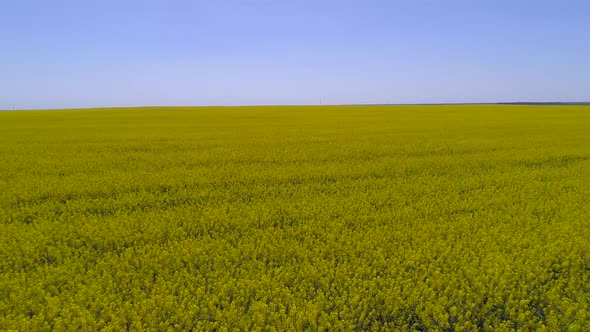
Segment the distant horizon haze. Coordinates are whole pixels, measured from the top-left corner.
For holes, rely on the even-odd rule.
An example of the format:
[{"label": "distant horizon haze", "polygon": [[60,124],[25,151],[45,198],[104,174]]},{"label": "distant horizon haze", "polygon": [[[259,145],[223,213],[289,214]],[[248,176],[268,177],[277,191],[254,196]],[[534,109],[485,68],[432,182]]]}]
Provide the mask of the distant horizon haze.
[{"label": "distant horizon haze", "polygon": [[590,102],[478,102],[472,102],[468,103],[405,103],[385,104],[381,103],[361,104],[254,104],[232,105],[148,105],[126,106],[102,106],[80,107],[58,108],[24,108],[0,109],[0,112],[11,111],[18,111],[73,110],[109,109],[116,108],[143,108],[147,109],[152,108],[198,108],[221,107],[242,107],[246,108],[251,107],[325,107],[333,106],[335,107],[344,106],[444,106],[493,105],[519,106],[517,105],[540,106],[590,106]]}]

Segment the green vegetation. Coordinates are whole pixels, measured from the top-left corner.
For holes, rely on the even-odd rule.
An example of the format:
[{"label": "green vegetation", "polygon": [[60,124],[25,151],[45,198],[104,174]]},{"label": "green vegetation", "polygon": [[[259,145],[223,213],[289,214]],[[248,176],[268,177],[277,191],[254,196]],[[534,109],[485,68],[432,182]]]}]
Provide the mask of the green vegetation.
[{"label": "green vegetation", "polygon": [[468,105],[460,106],[398,106],[162,108],[0,112],[0,330],[42,331],[147,330],[318,330],[545,331],[590,331],[590,106],[524,106]]}]

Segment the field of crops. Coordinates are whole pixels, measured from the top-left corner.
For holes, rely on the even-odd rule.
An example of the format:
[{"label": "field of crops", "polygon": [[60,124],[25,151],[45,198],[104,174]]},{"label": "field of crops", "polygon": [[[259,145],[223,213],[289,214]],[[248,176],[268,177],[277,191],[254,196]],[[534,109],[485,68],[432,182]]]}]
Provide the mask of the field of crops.
[{"label": "field of crops", "polygon": [[100,329],[140,331],[213,330],[332,330],[531,331],[590,331],[590,106],[529,106],[465,105],[457,106],[365,106],[157,108],[0,112],[0,330],[43,331],[53,330],[92,331]]}]

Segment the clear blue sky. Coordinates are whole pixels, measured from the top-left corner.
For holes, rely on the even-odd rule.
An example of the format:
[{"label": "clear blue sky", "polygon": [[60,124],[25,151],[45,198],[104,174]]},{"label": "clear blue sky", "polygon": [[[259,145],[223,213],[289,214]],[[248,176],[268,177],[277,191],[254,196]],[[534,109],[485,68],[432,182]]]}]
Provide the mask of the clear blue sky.
[{"label": "clear blue sky", "polygon": [[49,108],[101,106],[267,104],[473,102],[512,101],[590,101],[590,1],[496,0],[435,1],[317,0],[206,0],[199,1],[98,0],[2,0],[0,6],[0,108]]}]

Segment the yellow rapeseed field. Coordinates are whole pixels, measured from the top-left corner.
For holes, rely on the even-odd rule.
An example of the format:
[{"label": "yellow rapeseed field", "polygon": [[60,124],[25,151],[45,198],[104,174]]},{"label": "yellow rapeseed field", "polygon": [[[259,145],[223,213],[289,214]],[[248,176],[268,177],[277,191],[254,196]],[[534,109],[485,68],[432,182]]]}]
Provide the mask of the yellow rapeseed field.
[{"label": "yellow rapeseed field", "polygon": [[363,106],[144,108],[0,112],[0,330],[33,331],[67,330],[72,331],[226,331],[233,330],[296,331],[398,331],[590,331],[590,106],[455,105],[451,106]]}]

